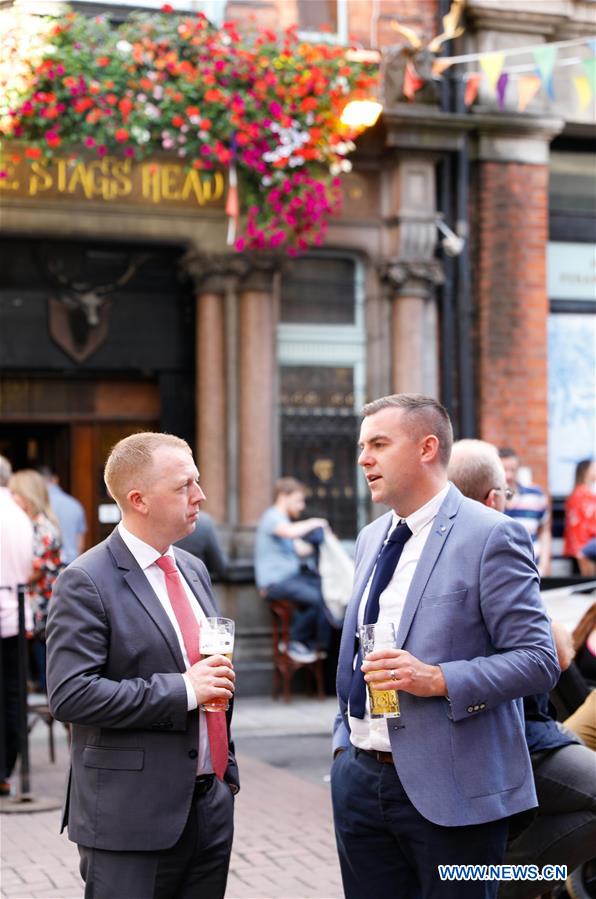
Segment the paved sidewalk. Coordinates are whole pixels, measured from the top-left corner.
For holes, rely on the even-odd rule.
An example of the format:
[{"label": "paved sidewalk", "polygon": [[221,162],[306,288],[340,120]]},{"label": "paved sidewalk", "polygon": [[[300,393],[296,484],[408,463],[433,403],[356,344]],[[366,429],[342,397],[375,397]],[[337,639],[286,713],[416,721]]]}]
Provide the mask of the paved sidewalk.
[{"label": "paved sidewalk", "polygon": [[[292,773],[256,759],[240,751],[238,755],[242,784],[236,803],[236,833],[226,899],[339,899],[343,896],[333,834],[329,785],[308,782]],[[0,815],[0,899],[82,899],[82,883],[78,874],[78,854],[75,846],[58,833],[59,811],[28,814]],[[288,705],[266,698],[244,698],[237,701],[234,719],[234,735],[241,742],[242,736],[318,735],[330,734],[336,707],[335,700],[295,700]],[[37,797],[61,797],[68,755],[65,732],[60,724],[55,724],[57,757],[55,765],[49,764],[46,727],[40,721],[32,731],[30,743],[32,792]]]}]

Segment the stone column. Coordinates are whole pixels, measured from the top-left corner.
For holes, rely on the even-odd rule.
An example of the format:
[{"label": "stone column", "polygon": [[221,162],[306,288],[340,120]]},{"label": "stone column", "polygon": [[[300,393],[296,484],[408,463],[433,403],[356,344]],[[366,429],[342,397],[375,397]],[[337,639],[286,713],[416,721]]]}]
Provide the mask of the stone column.
[{"label": "stone column", "polygon": [[433,260],[426,263],[388,262],[383,265],[381,274],[391,306],[390,323],[391,379],[391,390],[395,393],[406,392],[427,394],[439,397],[438,368],[439,340],[434,286],[441,283],[441,270],[438,261]]},{"label": "stone column", "polygon": [[239,364],[238,368],[239,384],[238,398],[239,406],[239,494],[238,501],[240,526],[254,526],[264,510],[271,503],[274,461],[276,378],[276,306],[274,292],[276,265],[274,258],[256,258],[248,274],[239,284],[239,323],[238,346]]},{"label": "stone column", "polygon": [[416,155],[410,152],[399,152],[383,175],[384,185],[382,202],[384,223],[383,238],[385,256],[379,268],[381,280],[390,304],[389,328],[390,332],[391,377],[390,388],[393,392],[414,392],[438,395],[438,337],[435,292],[434,287],[442,281],[441,267],[434,255],[437,240],[435,174],[436,156],[432,154]]},{"label": "stone column", "polygon": [[207,497],[204,507],[217,521],[228,521],[228,439],[225,310],[225,300],[227,285],[225,257],[218,261],[195,254],[184,260],[185,271],[191,276],[196,288],[196,458],[201,477],[201,484]]}]

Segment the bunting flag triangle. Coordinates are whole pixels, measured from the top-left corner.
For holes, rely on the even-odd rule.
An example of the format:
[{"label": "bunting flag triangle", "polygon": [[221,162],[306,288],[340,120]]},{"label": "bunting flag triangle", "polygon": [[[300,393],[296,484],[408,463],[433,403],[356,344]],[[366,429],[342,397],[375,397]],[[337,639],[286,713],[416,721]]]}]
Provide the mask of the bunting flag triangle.
[{"label": "bunting flag triangle", "polygon": [[540,77],[544,88],[550,98],[554,100],[554,95],[552,73],[556,60],[558,49],[555,45],[546,44],[537,47],[532,50],[532,54],[536,63],[538,71]]},{"label": "bunting flag triangle", "polygon": [[578,95],[581,110],[586,108],[590,102],[592,97],[592,91],[588,79],[586,75],[577,75],[573,77],[574,84]]},{"label": "bunting flag triangle", "polygon": [[596,92],[596,57],[591,57],[593,58],[583,60],[583,65],[588,81],[591,90],[594,95]]},{"label": "bunting flag triangle", "polygon": [[480,83],[482,79],[482,73],[476,72],[474,73],[470,73],[466,78],[466,83],[464,97],[464,102],[467,107],[471,106],[474,102],[477,96]]},{"label": "bunting flag triangle", "polygon": [[497,82],[497,86],[496,90],[499,107],[502,112],[505,108],[505,99],[507,86],[509,79],[509,73],[501,73]]},{"label": "bunting flag triangle", "polygon": [[488,83],[492,91],[496,90],[497,84],[502,71],[505,59],[505,54],[498,52],[482,55],[479,61],[482,69],[488,81]]},{"label": "bunting flag triangle", "polygon": [[238,186],[236,166],[233,160],[229,165],[228,180],[228,190],[225,210],[228,217],[228,222],[227,245],[231,246],[235,243],[238,222],[240,213],[239,205]]},{"label": "bunting flag triangle", "polygon": [[432,67],[432,71],[434,75],[439,76],[448,68],[453,64],[448,58],[438,57],[433,60]]},{"label": "bunting flag triangle", "polygon": [[537,75],[525,75],[519,77],[517,82],[518,98],[518,111],[523,112],[529,104],[538,91],[541,85],[541,78]]},{"label": "bunting flag triangle", "polygon": [[412,64],[408,61],[406,65],[404,76],[403,94],[408,100],[413,101],[415,92],[421,88],[424,84],[424,79],[420,78],[416,72]]}]

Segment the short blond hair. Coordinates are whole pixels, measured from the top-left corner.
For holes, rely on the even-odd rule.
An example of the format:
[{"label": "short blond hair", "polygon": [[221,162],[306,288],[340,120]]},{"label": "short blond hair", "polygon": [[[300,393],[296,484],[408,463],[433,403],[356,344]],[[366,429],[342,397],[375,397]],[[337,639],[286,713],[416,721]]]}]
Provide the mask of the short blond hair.
[{"label": "short blond hair", "polygon": [[24,500],[30,517],[35,517],[43,513],[57,526],[57,521],[50,507],[49,498],[46,484],[42,476],[36,471],[32,469],[23,469],[11,475],[9,482],[9,489]]},{"label": "short blond hair", "polygon": [[185,450],[192,456],[192,450],[188,443],[183,439],[167,433],[149,432],[140,432],[128,436],[119,441],[111,450],[107,459],[104,471],[104,481],[109,492],[121,509],[128,493],[133,487],[142,483],[153,463],[153,457],[156,450],[163,446],[168,446]]}]

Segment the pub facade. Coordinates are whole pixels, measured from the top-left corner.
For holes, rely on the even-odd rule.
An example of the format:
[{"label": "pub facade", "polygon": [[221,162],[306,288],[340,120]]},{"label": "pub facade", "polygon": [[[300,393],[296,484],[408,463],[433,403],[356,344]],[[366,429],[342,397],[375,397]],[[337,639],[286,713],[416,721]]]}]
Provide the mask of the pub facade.
[{"label": "pub facade", "polygon": [[[355,464],[359,409],[366,400],[391,392],[425,392],[440,397],[453,416],[457,433],[515,446],[539,483],[549,486],[549,460],[562,496],[571,464],[549,440],[549,406],[561,429],[569,427],[557,405],[557,384],[549,386],[549,366],[563,366],[565,327],[586,344],[595,321],[594,296],[585,285],[571,286],[566,296],[548,296],[547,255],[564,268],[565,246],[572,243],[589,280],[594,218],[585,194],[589,142],[594,132],[593,103],[584,105],[573,95],[572,66],[555,70],[555,99],[541,91],[521,113],[513,81],[504,103],[482,84],[475,105],[466,105],[464,68],[455,68],[431,82],[433,97],[404,96],[403,68],[394,62],[405,41],[391,26],[395,21],[417,31],[424,45],[441,32],[449,3],[272,0],[257,7],[266,25],[298,23],[305,40],[321,38],[323,22],[332,23],[327,38],[377,50],[383,67],[383,114],[358,140],[350,172],[342,175],[343,211],[332,220],[324,243],[293,259],[273,251],[238,252],[227,244],[226,172],[196,171],[165,155],[138,162],[114,155],[70,157],[57,151],[51,161],[24,162],[8,143],[2,148],[0,316],[1,322],[0,450],[18,468],[49,464],[86,507],[90,546],[108,534],[117,518],[101,477],[106,454],[115,441],[137,429],[157,429],[179,434],[194,447],[207,500],[204,507],[217,521],[232,558],[251,558],[254,529],[279,475],[294,475],[309,486],[309,513],[327,517],[340,537],[351,541],[373,513]],[[538,11],[532,0],[512,0],[508,17],[490,0],[468,0],[463,9],[464,34],[440,48],[447,57],[559,42],[559,58],[586,53],[581,42],[590,32],[590,3],[571,0]],[[226,609],[242,623],[248,689],[262,689],[269,672],[268,614],[249,581],[220,587]],[[218,19],[248,17],[251,3],[178,3]],[[127,14],[126,4],[71,3],[82,13],[107,12],[117,22]],[[589,442],[590,419],[584,390],[575,410],[581,440]],[[594,351],[581,369],[588,393]],[[20,3],[25,14],[36,15],[41,4]],[[0,15],[16,4],[3,2]]]}]

